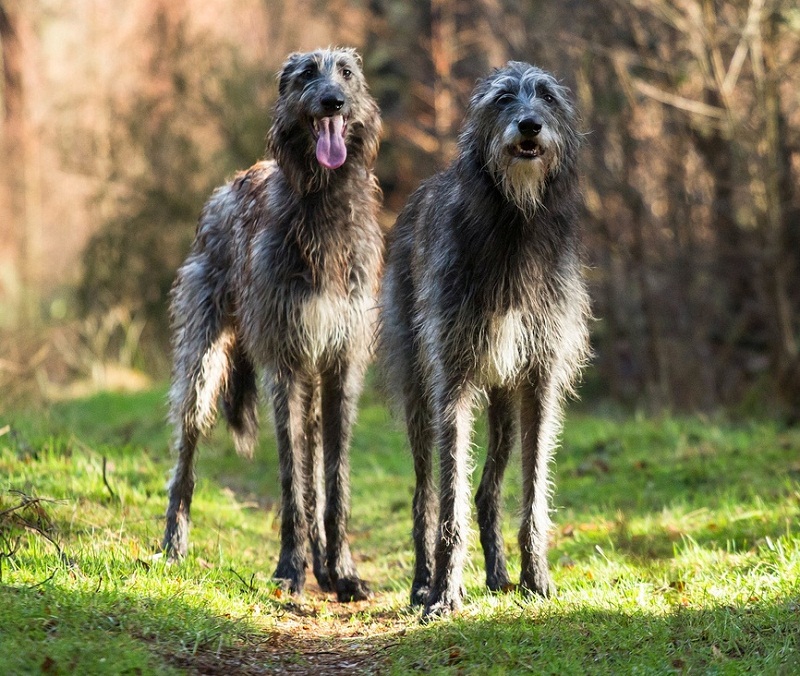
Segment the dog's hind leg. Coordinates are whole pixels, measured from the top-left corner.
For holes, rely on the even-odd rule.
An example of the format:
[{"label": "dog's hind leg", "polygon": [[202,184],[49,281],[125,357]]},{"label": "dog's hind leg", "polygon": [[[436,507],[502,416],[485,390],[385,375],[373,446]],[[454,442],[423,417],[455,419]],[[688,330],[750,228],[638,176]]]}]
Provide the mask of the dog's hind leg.
[{"label": "dog's hind leg", "polygon": [[523,591],[547,597],[553,593],[554,589],[550,576],[547,555],[550,524],[549,507],[549,465],[557,440],[560,423],[560,398],[553,377],[541,377],[533,383],[523,384],[521,395],[521,446],[523,485],[522,521],[518,539],[521,551],[521,576],[520,585]]},{"label": "dog's hind leg", "polygon": [[179,559],[187,554],[191,502],[195,483],[194,464],[197,444],[201,434],[212,427],[216,419],[217,401],[221,390],[228,379],[231,367],[231,358],[236,340],[226,309],[224,277],[216,274],[207,256],[201,251],[191,256],[181,268],[172,291],[171,309],[173,328],[174,362],[170,395],[170,417],[176,432],[177,462],[170,481],[165,533],[162,548],[169,559]]},{"label": "dog's hind leg", "polygon": [[304,497],[305,471],[305,439],[306,385],[296,374],[280,372],[273,375],[271,388],[274,408],[275,432],[279,458],[281,490],[281,549],[277,566],[273,577],[293,593],[301,593],[305,583],[307,534],[308,530]]},{"label": "dog's hind leg", "polygon": [[173,471],[169,486],[169,499],[166,517],[166,525],[162,548],[169,561],[174,561],[186,556],[188,546],[190,511],[195,481],[194,472],[194,457],[199,437],[199,431],[195,425],[185,425],[181,430],[176,446],[178,461]]},{"label": "dog's hind leg", "polygon": [[203,324],[201,331],[195,326],[193,331],[183,330],[178,345],[171,391],[171,416],[178,431],[176,443],[177,461],[169,484],[165,534],[162,547],[169,559],[174,560],[183,557],[187,554],[191,504],[195,482],[194,471],[196,447],[201,434],[213,425],[216,414],[216,401],[230,371],[230,358],[235,341],[233,331],[228,328],[221,328],[215,317]]},{"label": "dog's hind leg", "polygon": [[481,542],[484,551],[487,587],[493,591],[503,591],[510,589],[510,581],[508,576],[501,527],[501,488],[503,476],[518,433],[517,399],[514,391],[506,389],[494,389],[489,394],[488,422],[489,426],[489,440],[487,457],[479,487],[475,497]]},{"label": "dog's hind leg", "polygon": [[349,450],[351,435],[363,373],[361,369],[345,362],[328,369],[321,375],[321,395],[325,470],[326,500],[324,521],[327,544],[327,562],[329,573],[339,601],[344,602],[364,600],[371,597],[372,593],[366,583],[358,578],[347,538],[347,528],[350,500],[350,483]]},{"label": "dog's hind leg", "polygon": [[318,378],[312,378],[305,400],[305,476],[306,480],[305,493],[306,516],[308,524],[314,574],[322,591],[333,591],[326,560],[326,540],[324,523],[325,493],[321,430],[320,384]]},{"label": "dog's hind leg", "polygon": [[425,395],[415,390],[407,394],[405,405],[407,430],[414,461],[416,480],[415,492],[413,499],[413,538],[415,550],[415,570],[411,593],[411,605],[422,605],[428,596],[433,575],[433,559],[437,510],[433,466],[433,432],[428,404]]},{"label": "dog's hind leg", "polygon": [[473,392],[455,379],[448,383],[443,383],[434,394],[434,411],[440,460],[440,497],[438,538],[436,542],[434,580],[424,610],[424,617],[444,615],[460,609],[464,594],[462,577],[467,545],[468,528],[470,512],[469,466],[470,462],[469,453],[473,415]]}]

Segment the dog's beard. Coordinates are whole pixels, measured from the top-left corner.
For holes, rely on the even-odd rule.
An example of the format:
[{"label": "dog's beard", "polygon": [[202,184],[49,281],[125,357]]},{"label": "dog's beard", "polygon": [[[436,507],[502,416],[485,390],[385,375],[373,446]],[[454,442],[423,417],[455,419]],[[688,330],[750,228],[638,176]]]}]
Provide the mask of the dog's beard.
[{"label": "dog's beard", "polygon": [[547,178],[557,170],[559,159],[559,144],[546,130],[537,139],[542,155],[534,159],[515,156],[509,153],[509,147],[518,142],[516,131],[509,128],[506,134],[497,135],[491,144],[489,151],[488,168],[494,176],[499,188],[508,200],[512,202],[528,217],[532,217],[543,205],[543,197]]},{"label": "dog's beard", "polygon": [[542,205],[542,199],[547,171],[543,161],[519,160],[510,156],[506,155],[501,166],[495,174],[500,180],[500,187],[506,198],[514,203],[528,217],[533,216]]}]

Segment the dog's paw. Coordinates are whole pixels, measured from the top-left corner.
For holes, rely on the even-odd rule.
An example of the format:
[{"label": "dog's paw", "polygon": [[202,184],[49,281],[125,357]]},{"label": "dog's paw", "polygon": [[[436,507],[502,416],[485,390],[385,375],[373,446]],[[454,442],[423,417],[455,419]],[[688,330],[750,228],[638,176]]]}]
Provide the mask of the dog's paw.
[{"label": "dog's paw", "polygon": [[487,574],[486,585],[490,591],[498,593],[507,593],[512,591],[517,587],[510,580],[506,572],[504,570],[501,574],[491,575]]},{"label": "dog's paw", "polygon": [[555,586],[550,577],[549,571],[546,569],[523,572],[520,582],[519,589],[524,596],[531,598],[536,596],[544,598],[550,598],[555,595],[556,590]]},{"label": "dog's paw", "polygon": [[164,566],[170,567],[179,563],[184,559],[175,555],[168,554],[167,550],[163,548],[144,559],[149,563],[155,564],[163,562]]},{"label": "dog's paw", "polygon": [[280,561],[272,577],[273,582],[277,584],[282,589],[292,594],[301,594],[305,585],[305,569],[281,562]]},{"label": "dog's paw", "polygon": [[422,622],[429,622],[438,618],[446,617],[461,610],[466,592],[462,586],[455,589],[448,589],[438,594],[435,589],[430,592],[426,601],[422,616]]},{"label": "dog's paw", "polygon": [[304,580],[299,580],[295,578],[279,577],[277,574],[272,576],[272,582],[276,584],[278,588],[293,595],[300,595],[304,588]]},{"label": "dog's paw", "polygon": [[322,591],[326,592],[330,592],[334,591],[334,586],[329,573],[324,569],[320,570],[315,570],[315,577],[319,586]]},{"label": "dog's paw", "polygon": [[161,548],[163,554],[163,558],[170,564],[179,562],[186,558],[188,547],[188,529],[177,527],[166,533]]},{"label": "dog's paw", "polygon": [[373,597],[373,593],[366,582],[356,577],[350,577],[348,578],[341,578],[336,581],[335,586],[338,601],[343,603],[367,600]]},{"label": "dog's paw", "polygon": [[185,553],[181,554],[180,552],[173,548],[166,548],[164,551],[164,559],[168,565],[173,565],[181,563],[186,557]]},{"label": "dog's paw", "polygon": [[422,583],[415,583],[411,588],[410,602],[411,606],[420,606],[424,605],[430,593],[430,588],[428,584]]}]

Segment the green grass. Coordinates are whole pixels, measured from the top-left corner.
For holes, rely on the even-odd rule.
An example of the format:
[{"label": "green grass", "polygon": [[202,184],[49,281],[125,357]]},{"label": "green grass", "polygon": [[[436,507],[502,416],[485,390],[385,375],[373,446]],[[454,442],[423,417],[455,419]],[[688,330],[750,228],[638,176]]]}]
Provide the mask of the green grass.
[{"label": "green grass", "polygon": [[[413,559],[409,532],[413,475],[402,432],[372,396],[364,399],[352,449],[353,499],[351,542],[361,575],[373,582],[373,601],[344,606],[317,590],[309,573],[309,588],[301,599],[289,597],[269,582],[278,554],[277,463],[270,425],[265,423],[261,447],[254,462],[238,458],[223,428],[201,447],[189,558],[174,567],[152,557],[159,544],[170,464],[163,390],[134,395],[103,395],[42,410],[2,414],[0,444],[0,512],[7,510],[0,521],[0,661],[4,673],[268,673],[278,668],[295,671],[477,673],[796,673],[800,671],[800,431],[769,422],[668,418],[654,419],[575,413],[568,418],[555,469],[554,528],[550,559],[559,594],[551,601],[528,601],[516,594],[490,595],[483,586],[482,554],[473,533],[466,577],[468,598],[462,614],[424,626],[406,605]],[[507,476],[505,533],[512,577],[519,575],[515,514],[520,493],[518,461]],[[486,431],[476,434],[480,457]]]}]

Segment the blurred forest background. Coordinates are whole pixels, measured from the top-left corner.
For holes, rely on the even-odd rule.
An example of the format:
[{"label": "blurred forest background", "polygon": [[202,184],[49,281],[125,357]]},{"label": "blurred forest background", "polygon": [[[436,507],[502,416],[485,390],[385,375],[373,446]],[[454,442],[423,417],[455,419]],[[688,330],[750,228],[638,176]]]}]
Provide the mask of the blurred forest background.
[{"label": "blurred forest background", "polygon": [[432,0],[421,2],[386,0],[0,0],[0,42],[3,65],[0,193],[0,397],[67,396],[102,386],[134,386],[169,372],[166,297],[176,269],[187,252],[201,206],[215,186],[261,157],[276,89],[275,75],[287,53],[332,44],[356,45],[363,54],[366,74],[383,111],[385,130],[378,170],[384,192],[387,229],[411,189],[451,158],[465,103],[476,78],[509,59],[528,60],[556,73],[574,91],[582,113],[586,141],[582,158],[585,239],[595,314],[595,363],[584,396],[602,396],[649,409],[781,412],[796,420],[800,411],[800,8],[795,0],[564,0]]}]

